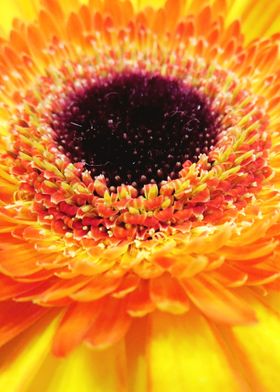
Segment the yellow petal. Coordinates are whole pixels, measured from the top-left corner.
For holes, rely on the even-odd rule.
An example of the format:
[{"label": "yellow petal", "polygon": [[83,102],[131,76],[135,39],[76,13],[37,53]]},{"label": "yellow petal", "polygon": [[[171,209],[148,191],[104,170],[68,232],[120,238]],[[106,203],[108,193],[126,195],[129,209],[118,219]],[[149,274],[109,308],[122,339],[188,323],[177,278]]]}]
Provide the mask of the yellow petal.
[{"label": "yellow petal", "polygon": [[[279,293],[272,295],[270,294],[267,299],[250,298],[250,303],[256,310],[260,322],[257,324],[248,328],[244,328],[238,327],[234,328],[234,335],[236,338],[236,345],[245,355],[248,363],[254,370],[255,374],[257,374],[260,381],[258,384],[261,391],[274,392],[279,391],[280,379],[280,311],[279,313],[280,303]],[[273,309],[273,307],[278,309],[278,312]]]},{"label": "yellow petal", "polygon": [[155,1],[147,0],[131,0],[131,2],[136,10],[143,9],[146,7],[151,6],[155,8],[159,8],[163,6],[165,4],[166,0],[153,0]]},{"label": "yellow petal", "polygon": [[0,2],[1,27],[0,31],[7,36],[11,28],[12,24],[14,18],[18,18],[27,22],[33,20],[38,10],[38,6],[39,0],[19,1],[21,0],[12,0],[8,2]]},{"label": "yellow petal", "polygon": [[30,389],[24,392],[42,391],[47,392],[110,392],[119,392],[126,391],[126,361],[123,342],[107,350],[98,351],[94,351],[87,347],[81,346],[67,357],[62,359],[59,359],[50,354],[30,386]]},{"label": "yellow petal", "polygon": [[279,32],[280,17],[279,6],[279,1],[272,1],[268,3],[263,1],[257,1],[251,0],[247,1],[241,0],[236,0],[231,3],[230,11],[226,18],[226,22],[229,23],[236,19],[240,19],[243,33],[245,34],[245,40],[248,42],[253,39],[262,36],[268,36],[277,32]]},{"label": "yellow petal", "polygon": [[206,320],[197,311],[192,311],[185,316],[171,316],[164,313],[155,313],[149,318],[151,319],[148,354],[149,368],[149,383],[151,392],[167,392],[176,390],[176,392],[204,392],[216,392],[220,390],[230,392],[247,391],[244,387],[243,380],[238,378],[230,364],[219,343],[213,334]]},{"label": "yellow petal", "polygon": [[56,321],[51,322],[46,328],[46,320],[44,322],[34,327],[27,333],[23,334],[1,349],[0,355],[1,359],[0,376],[0,390],[10,392],[21,392],[30,391],[33,389],[28,389],[30,382],[49,352],[51,345],[51,341],[53,337],[56,323]]}]

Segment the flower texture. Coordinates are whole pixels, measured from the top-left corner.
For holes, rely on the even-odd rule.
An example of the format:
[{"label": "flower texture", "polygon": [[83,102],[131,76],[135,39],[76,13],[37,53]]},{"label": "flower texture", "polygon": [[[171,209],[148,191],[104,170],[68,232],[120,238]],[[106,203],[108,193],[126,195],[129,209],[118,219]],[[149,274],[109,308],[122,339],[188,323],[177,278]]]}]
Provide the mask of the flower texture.
[{"label": "flower texture", "polygon": [[[279,93],[279,2],[245,2],[168,0],[164,3],[108,0],[70,1],[42,0],[21,2],[22,9],[6,10],[7,20],[2,32],[0,59],[0,119],[1,123],[0,166],[0,299],[1,389],[8,392],[63,391],[179,391],[278,391],[280,358],[279,281],[280,178]],[[9,20],[17,16],[8,28]]]}]

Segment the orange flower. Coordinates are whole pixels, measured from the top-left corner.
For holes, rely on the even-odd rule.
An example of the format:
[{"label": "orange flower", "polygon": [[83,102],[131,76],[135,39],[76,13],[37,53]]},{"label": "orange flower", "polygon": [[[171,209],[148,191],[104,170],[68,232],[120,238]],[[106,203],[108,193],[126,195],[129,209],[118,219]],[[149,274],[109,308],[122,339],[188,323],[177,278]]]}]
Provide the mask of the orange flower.
[{"label": "orange flower", "polygon": [[6,392],[61,391],[218,391],[277,391],[280,360],[279,327],[279,204],[279,104],[279,23],[274,18],[280,3],[268,5],[235,2],[228,5],[223,0],[195,2],[172,0],[155,5],[150,2],[100,0],[82,4],[77,1],[41,0],[40,4],[24,2],[23,10],[15,9],[11,16],[25,15],[26,22],[16,18],[1,39],[0,74],[0,116],[1,122],[0,197],[0,342],[3,361],[0,385]]}]

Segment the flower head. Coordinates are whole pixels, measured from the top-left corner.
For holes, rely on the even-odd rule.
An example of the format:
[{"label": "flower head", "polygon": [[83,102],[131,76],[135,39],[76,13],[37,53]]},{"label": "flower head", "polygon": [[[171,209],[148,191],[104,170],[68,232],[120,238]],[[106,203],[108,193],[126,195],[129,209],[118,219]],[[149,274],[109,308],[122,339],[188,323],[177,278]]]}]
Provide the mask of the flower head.
[{"label": "flower head", "polygon": [[[146,335],[151,371],[150,390],[169,390],[180,374],[161,378],[160,368],[170,371],[170,362],[160,362],[160,355],[172,355],[171,346],[179,339],[183,346],[177,357],[187,373],[199,366],[199,358],[185,358],[192,349],[191,338],[204,335],[206,343],[198,338],[194,345],[199,352],[205,347],[213,350],[213,370],[228,362],[230,369],[218,377],[209,390],[222,386],[227,390],[253,390],[260,383],[262,390],[275,390],[260,371],[260,381],[241,352],[245,349],[251,355],[245,336],[251,336],[256,324],[277,300],[273,292],[279,291],[279,119],[279,33],[265,39],[243,34],[243,25],[237,20],[231,21],[236,5],[229,6],[223,1],[201,4],[182,1],[168,1],[160,7],[135,4],[130,1],[102,1],[68,5],[62,1],[45,0],[35,6],[36,16],[29,24],[15,19],[9,36],[1,40],[0,77],[1,154],[0,161],[1,218],[0,277],[0,344],[5,344],[40,320],[59,320],[53,328],[51,344],[55,355],[65,357],[84,342],[92,348],[116,350],[123,341],[127,344],[127,359],[131,362],[128,383],[145,382],[138,362],[141,355],[140,343]],[[182,376],[182,390],[206,390],[207,372],[205,378]],[[254,14],[247,5],[241,13],[245,26],[252,22]],[[160,345],[161,335],[169,337],[169,341]]]}]

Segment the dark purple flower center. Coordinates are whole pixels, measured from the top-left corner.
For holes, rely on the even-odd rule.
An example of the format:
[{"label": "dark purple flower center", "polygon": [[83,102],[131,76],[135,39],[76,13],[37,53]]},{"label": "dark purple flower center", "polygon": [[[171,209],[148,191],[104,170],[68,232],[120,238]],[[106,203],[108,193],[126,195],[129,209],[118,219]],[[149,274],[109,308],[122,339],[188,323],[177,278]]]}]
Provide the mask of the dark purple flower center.
[{"label": "dark purple flower center", "polygon": [[184,162],[188,160],[195,163],[201,153],[207,153],[211,146],[215,145],[218,131],[218,116],[211,108],[209,101],[202,93],[180,81],[154,74],[128,73],[121,73],[109,78],[100,79],[94,86],[78,94],[69,96],[67,105],[62,112],[52,113],[52,126],[55,132],[56,141],[70,159],[74,162],[84,161],[87,169],[91,172],[93,177],[103,174],[112,190],[120,184],[131,184],[139,189],[145,184],[150,182],[160,184],[162,180],[173,179],[177,178]]}]

